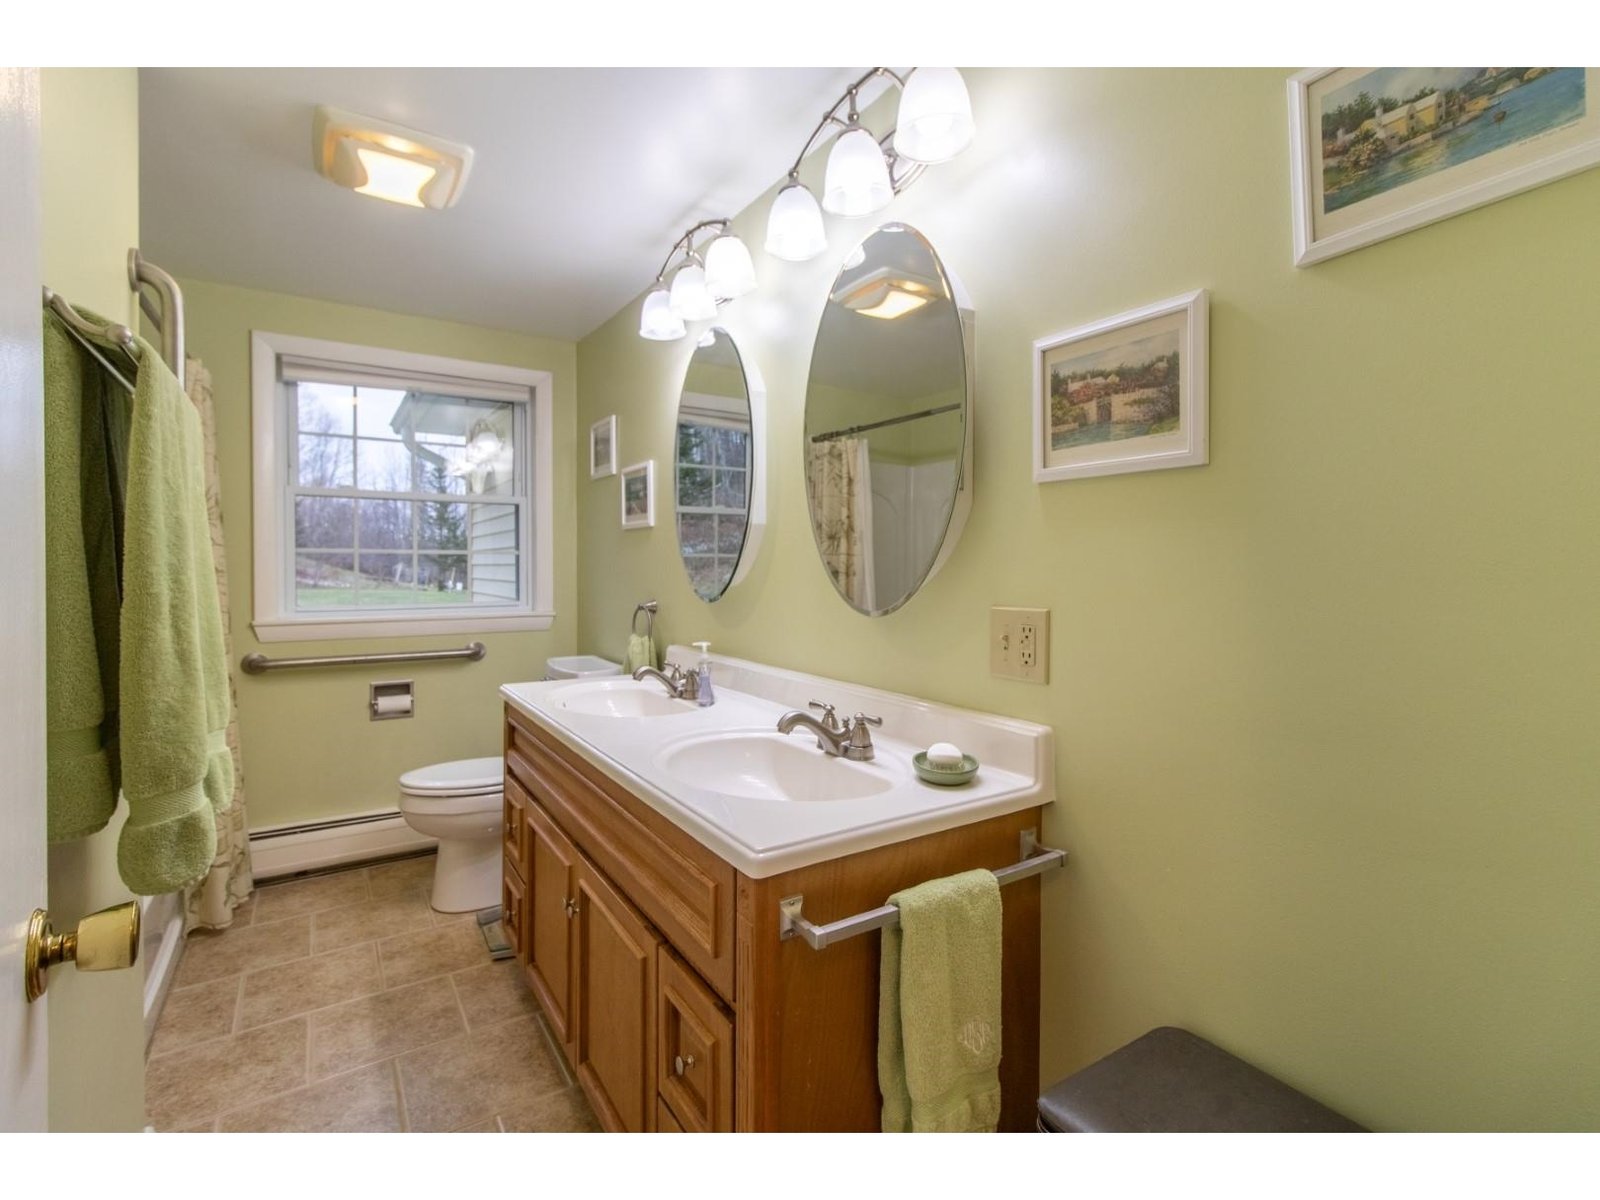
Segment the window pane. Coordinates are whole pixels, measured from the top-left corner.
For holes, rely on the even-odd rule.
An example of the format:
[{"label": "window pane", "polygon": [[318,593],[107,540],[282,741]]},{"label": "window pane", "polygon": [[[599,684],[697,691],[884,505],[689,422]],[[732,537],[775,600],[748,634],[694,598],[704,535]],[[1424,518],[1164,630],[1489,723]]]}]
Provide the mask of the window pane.
[{"label": "window pane", "polygon": [[349,549],[354,546],[353,505],[352,500],[328,497],[297,497],[295,505],[295,547],[300,548]]},{"label": "window pane", "polygon": [[347,386],[312,383],[295,384],[297,430],[311,433],[352,435],[353,431],[354,408],[351,388]]},{"label": "window pane", "polygon": [[469,574],[467,556],[463,554],[424,554],[419,557],[419,601],[431,604],[455,604],[472,602],[475,598],[469,588]]},{"label": "window pane", "polygon": [[363,387],[356,389],[356,402],[354,406],[357,415],[358,427],[357,432],[363,437],[392,440],[400,438],[393,426],[395,416],[407,393],[403,390]]},{"label": "window pane", "polygon": [[709,507],[712,503],[712,472],[709,468],[689,467],[680,467],[678,474],[678,502],[679,506],[700,507]]},{"label": "window pane", "polygon": [[711,515],[681,514],[679,518],[679,540],[681,549],[684,554],[710,553],[716,549],[715,523],[717,519]]},{"label": "window pane", "polygon": [[677,458],[680,463],[711,464],[713,454],[711,436],[712,430],[707,426],[683,422],[678,424],[678,449]]},{"label": "window pane", "polygon": [[703,599],[716,600],[726,588],[727,572],[716,557],[710,556],[685,556],[683,560],[696,595]]},{"label": "window pane", "polygon": [[747,467],[749,433],[744,430],[720,428],[715,430],[716,461],[719,466],[729,466],[742,469]]},{"label": "window pane", "polygon": [[747,507],[746,490],[747,472],[742,470],[719,470],[717,474],[714,502],[717,508],[744,511]]},{"label": "window pane", "polygon": [[297,477],[300,486],[334,488],[352,486],[352,442],[348,438],[301,433],[298,437],[299,468]]},{"label": "window pane", "polygon": [[[468,475],[472,472],[458,452],[452,462],[442,464],[429,457],[429,451],[419,455],[419,472],[416,490],[425,493],[452,495],[466,495],[469,490]],[[430,448],[430,452],[437,454],[436,448]]]},{"label": "window pane", "polygon": [[357,465],[355,486],[361,490],[409,492],[413,490],[413,460],[410,451],[401,443],[360,438],[357,442]]},{"label": "window pane", "polygon": [[718,524],[716,549],[720,553],[727,555],[738,555],[743,545],[746,529],[746,519],[742,516],[718,515],[717,520]]},{"label": "window pane", "polygon": [[320,609],[355,604],[355,576],[353,570],[353,554],[313,554],[301,553],[296,555],[295,566],[297,607],[301,609]]},{"label": "window pane", "polygon": [[[468,549],[469,506],[465,504],[440,502],[418,503],[419,546],[424,548],[463,551]],[[515,550],[515,520],[509,527],[509,546]],[[480,514],[473,523],[486,519]],[[492,506],[496,512],[500,511],[504,506]]]},{"label": "window pane", "polygon": [[413,503],[408,501],[374,500],[360,500],[359,504],[360,544],[362,550],[410,550],[413,546]]},{"label": "window pane", "polygon": [[364,607],[404,606],[418,603],[415,562],[411,553],[374,553],[362,552],[358,560],[358,603]]}]

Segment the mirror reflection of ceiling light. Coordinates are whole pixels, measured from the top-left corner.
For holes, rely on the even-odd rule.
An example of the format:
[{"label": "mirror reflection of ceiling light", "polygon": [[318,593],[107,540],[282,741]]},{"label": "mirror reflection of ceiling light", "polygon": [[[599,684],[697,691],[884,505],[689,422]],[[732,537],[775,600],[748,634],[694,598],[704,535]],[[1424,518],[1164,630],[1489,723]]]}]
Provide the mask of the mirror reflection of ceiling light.
[{"label": "mirror reflection of ceiling light", "polygon": [[876,289],[880,298],[868,308],[850,303],[845,305],[861,315],[881,319],[892,320],[921,308],[931,302],[931,297],[918,291],[907,290],[894,284],[888,284]]},{"label": "mirror reflection of ceiling light", "polygon": [[860,315],[891,321],[921,309],[946,294],[940,285],[888,266],[879,266],[863,277],[840,284],[830,296],[830,301]]},{"label": "mirror reflection of ceiling light", "polygon": [[314,121],[314,151],[317,170],[332,181],[357,192],[407,206],[444,209],[458,202],[472,164],[473,152],[470,147],[377,119],[326,106],[317,106]]}]

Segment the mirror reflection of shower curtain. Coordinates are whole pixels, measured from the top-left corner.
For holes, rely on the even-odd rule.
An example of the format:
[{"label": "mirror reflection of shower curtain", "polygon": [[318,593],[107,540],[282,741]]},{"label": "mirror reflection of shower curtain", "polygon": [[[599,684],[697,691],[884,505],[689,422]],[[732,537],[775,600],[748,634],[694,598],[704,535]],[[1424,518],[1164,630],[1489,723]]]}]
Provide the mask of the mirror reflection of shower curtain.
[{"label": "mirror reflection of shower curtain", "polygon": [[876,607],[872,550],[872,502],[870,448],[866,438],[838,438],[809,444],[808,481],[821,556],[840,591],[859,608],[870,610]]}]

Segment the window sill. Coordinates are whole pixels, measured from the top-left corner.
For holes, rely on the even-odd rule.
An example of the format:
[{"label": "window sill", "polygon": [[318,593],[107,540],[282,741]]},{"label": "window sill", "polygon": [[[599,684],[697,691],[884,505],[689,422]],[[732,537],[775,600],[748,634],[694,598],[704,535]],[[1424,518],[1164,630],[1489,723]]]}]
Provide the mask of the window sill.
[{"label": "window sill", "polygon": [[438,634],[492,633],[548,630],[553,624],[554,614],[549,612],[524,613],[506,615],[468,614],[444,617],[420,617],[408,614],[389,617],[368,616],[258,619],[251,624],[258,642],[269,643],[325,640],[427,636]]}]

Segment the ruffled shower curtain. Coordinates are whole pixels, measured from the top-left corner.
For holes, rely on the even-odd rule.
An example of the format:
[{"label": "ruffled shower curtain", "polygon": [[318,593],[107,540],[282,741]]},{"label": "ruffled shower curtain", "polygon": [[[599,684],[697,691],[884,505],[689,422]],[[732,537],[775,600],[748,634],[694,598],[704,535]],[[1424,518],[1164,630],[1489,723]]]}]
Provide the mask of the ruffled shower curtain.
[{"label": "ruffled shower curtain", "polygon": [[237,718],[237,698],[229,617],[229,600],[210,372],[195,358],[187,358],[185,380],[187,394],[198,410],[203,430],[207,506],[209,515],[214,563],[230,679],[230,718],[225,737],[233,760],[234,780],[231,806],[216,815],[217,848],[212,867],[204,879],[184,891],[185,932],[197,928],[222,929],[232,924],[234,909],[249,898],[253,889]]},{"label": "ruffled shower curtain", "polygon": [[872,552],[870,454],[867,439],[842,437],[809,444],[807,464],[808,490],[812,500],[814,524],[823,561],[840,591],[859,608],[871,611],[875,606]]}]

